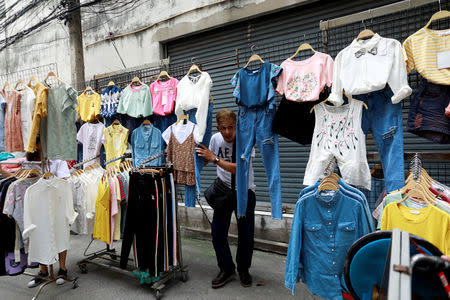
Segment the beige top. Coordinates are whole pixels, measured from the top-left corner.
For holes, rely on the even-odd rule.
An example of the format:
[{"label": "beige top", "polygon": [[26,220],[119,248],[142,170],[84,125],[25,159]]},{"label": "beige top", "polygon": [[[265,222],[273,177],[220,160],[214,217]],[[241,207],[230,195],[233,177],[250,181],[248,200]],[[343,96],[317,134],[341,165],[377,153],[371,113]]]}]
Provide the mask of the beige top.
[{"label": "beige top", "polygon": [[172,130],[169,142],[167,148],[167,160],[172,162],[174,171],[174,178],[175,182],[179,184],[190,185],[196,185],[195,176],[195,162],[194,158],[195,152],[195,142],[193,133],[193,129],[189,136],[181,143],[177,139]]}]

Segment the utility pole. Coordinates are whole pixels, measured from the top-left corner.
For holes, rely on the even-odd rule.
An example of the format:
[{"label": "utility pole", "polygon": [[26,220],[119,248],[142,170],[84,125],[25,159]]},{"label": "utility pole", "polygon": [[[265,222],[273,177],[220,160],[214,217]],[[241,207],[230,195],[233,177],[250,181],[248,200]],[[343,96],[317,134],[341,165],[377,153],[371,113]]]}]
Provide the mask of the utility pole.
[{"label": "utility pole", "polygon": [[[85,71],[84,64],[83,45],[82,36],[81,17],[80,10],[79,8],[72,11],[68,17],[69,36],[70,54],[71,76],[72,85],[75,89],[79,91],[84,89],[85,83],[85,77],[84,75]],[[68,2],[69,10],[80,6],[80,0],[72,0]]]}]

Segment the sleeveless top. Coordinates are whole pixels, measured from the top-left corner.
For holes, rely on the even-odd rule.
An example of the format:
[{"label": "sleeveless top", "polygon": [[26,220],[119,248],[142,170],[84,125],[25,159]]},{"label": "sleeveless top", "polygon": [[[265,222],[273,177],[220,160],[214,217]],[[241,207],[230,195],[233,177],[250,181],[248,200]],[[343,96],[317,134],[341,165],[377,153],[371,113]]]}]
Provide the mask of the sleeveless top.
[{"label": "sleeveless top", "polygon": [[196,144],[194,139],[193,130],[195,129],[195,125],[192,131],[188,137],[181,144],[177,139],[174,134],[171,127],[171,133],[169,141],[167,148],[167,160],[173,164],[174,174],[174,181],[179,184],[190,185],[196,185],[195,176],[195,146]]}]

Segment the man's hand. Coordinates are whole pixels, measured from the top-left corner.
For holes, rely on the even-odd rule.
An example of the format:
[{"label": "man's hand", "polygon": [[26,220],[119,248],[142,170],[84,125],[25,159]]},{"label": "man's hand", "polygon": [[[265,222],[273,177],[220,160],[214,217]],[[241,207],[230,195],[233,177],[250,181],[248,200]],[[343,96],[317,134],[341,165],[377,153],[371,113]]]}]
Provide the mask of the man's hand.
[{"label": "man's hand", "polygon": [[196,147],[195,149],[199,156],[202,157],[209,162],[215,161],[216,155],[205,146],[203,144],[199,144],[200,147]]}]

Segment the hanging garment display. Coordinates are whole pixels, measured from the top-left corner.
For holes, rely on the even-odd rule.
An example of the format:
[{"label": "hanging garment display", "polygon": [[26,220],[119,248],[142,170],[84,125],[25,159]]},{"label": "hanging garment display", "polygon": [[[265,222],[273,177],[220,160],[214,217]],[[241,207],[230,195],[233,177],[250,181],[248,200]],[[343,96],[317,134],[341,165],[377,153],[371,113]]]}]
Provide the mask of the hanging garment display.
[{"label": "hanging garment display", "polygon": [[110,126],[114,120],[122,91],[119,87],[113,84],[113,85],[107,87],[102,91],[101,95],[101,99],[100,116],[105,117],[105,126]]},{"label": "hanging garment display", "polygon": [[405,61],[402,52],[401,44],[396,40],[382,37],[376,33],[373,37],[367,40],[359,40],[355,39],[350,45],[339,52],[335,59],[333,74],[333,83],[329,101],[337,105],[343,105],[342,90],[345,90],[346,94],[351,97],[355,95],[365,94],[376,91],[382,90],[388,84],[393,93],[390,99],[394,105],[410,95],[412,91],[408,84]]},{"label": "hanging garment display", "polygon": [[[162,143],[162,135],[159,129],[155,128],[152,124],[143,124],[134,130],[131,137],[132,156],[133,162],[133,167],[139,167],[141,164],[141,162],[155,155],[161,154],[163,152]],[[162,166],[162,158],[158,158],[146,164],[150,166]]]},{"label": "hanging garment display", "polygon": [[276,90],[280,95],[284,95],[286,99],[297,102],[316,101],[326,85],[331,88],[333,76],[333,60],[330,55],[319,52],[315,52],[314,55],[307,59],[300,61],[295,61],[289,58],[282,62],[280,66],[283,70],[279,76]]},{"label": "hanging garment display", "polygon": [[201,72],[198,76],[186,75],[180,80],[177,86],[177,93],[175,113],[179,119],[182,114],[183,116],[183,111],[188,111],[195,108],[197,109],[195,116],[198,128],[198,140],[202,141],[206,131],[207,123],[208,109],[210,96],[210,92],[212,85],[212,81],[209,74],[206,72]]},{"label": "hanging garment display", "polygon": [[280,167],[278,147],[278,136],[272,132],[272,124],[276,110],[275,105],[275,90],[277,78],[282,70],[279,66],[269,63],[265,63],[259,68],[254,70],[243,68],[236,73],[230,82],[235,88],[233,94],[239,107],[237,122],[236,139],[236,150],[237,164],[236,175],[237,197],[237,212],[238,216],[244,216],[246,211],[248,192],[248,174],[250,158],[255,142],[257,142],[262,155],[268,179],[271,204],[272,218],[281,220],[282,214]]},{"label": "hanging garment display", "polygon": [[371,184],[370,170],[368,164],[366,156],[366,151],[365,136],[361,129],[361,121],[363,102],[352,99],[348,104],[338,107],[328,105],[324,103],[320,103],[314,107],[316,122],[310,154],[303,182],[304,185],[313,185],[324,172],[331,159],[336,158],[343,178],[347,182],[353,185],[364,187],[370,190]]},{"label": "hanging garment display", "polygon": [[[149,277],[157,277],[161,272],[169,270],[170,267],[178,265],[178,251],[177,222],[175,198],[175,187],[172,174],[165,170],[163,175],[131,173],[130,178],[127,215],[121,253],[120,266],[125,269],[134,238],[136,241],[136,250],[138,269],[143,277],[146,272]],[[141,220],[147,220],[144,224]]]},{"label": "hanging garment display", "polygon": [[[77,141],[83,144],[83,160],[87,160],[95,157],[100,155],[100,151],[101,147],[105,142],[104,132],[105,126],[100,122],[96,123],[87,123],[83,124],[77,134]],[[100,157],[94,160],[85,164],[84,163],[84,167],[91,165],[96,162],[100,164]]]},{"label": "hanging garment display", "polygon": [[0,92],[0,152],[4,152],[5,151],[4,136],[4,127],[5,113],[6,101],[2,94]]},{"label": "hanging garment display", "polygon": [[[201,195],[201,178],[200,174],[204,166],[204,158],[199,156],[197,152],[195,152],[195,172],[196,186],[191,186],[187,185],[185,188],[185,205],[188,207],[195,207],[196,197],[197,195]],[[209,144],[212,134],[213,101],[209,103],[207,118],[205,134],[203,135],[203,139],[200,143],[206,147],[209,147]],[[195,108],[185,112],[189,116],[189,120],[195,124],[198,124],[195,116],[197,110]]]},{"label": "hanging garment display", "polygon": [[120,97],[119,104],[117,108],[117,113],[125,114],[131,117],[135,118],[142,117],[146,117],[152,114],[152,101],[148,85],[144,84],[137,86],[129,84],[123,91]]},{"label": "hanging garment display", "polygon": [[155,80],[150,86],[150,90],[152,101],[153,114],[163,116],[171,114],[174,108],[174,105],[177,98],[177,86],[179,82],[177,79],[173,77],[166,81]]},{"label": "hanging garment display", "polygon": [[333,75],[333,59],[327,54],[316,52],[310,58],[300,61],[295,61],[290,58],[284,61],[281,65],[283,71],[278,78],[276,91],[283,97],[275,115],[272,128],[273,132],[304,145],[311,144],[315,121],[315,115],[310,113],[310,111],[314,105],[328,98],[329,91],[325,87],[331,87]]},{"label": "hanging garment display", "polygon": [[23,142],[22,135],[20,112],[20,108],[21,94],[16,91],[10,91],[2,90],[0,92],[6,101],[5,113],[4,122],[4,129],[5,151],[8,152],[14,152],[18,151],[23,152],[24,148]]},{"label": "hanging garment display", "polygon": [[[8,267],[4,264],[10,260],[7,259],[8,253],[14,253],[15,243],[16,235],[15,237],[16,229],[15,220],[0,212],[0,231],[2,239],[2,243],[0,243],[0,275],[4,275],[8,274],[7,268]],[[17,180],[16,178],[9,178],[11,179],[2,180],[0,183],[0,189],[1,193],[0,202],[0,209],[3,210],[4,208],[6,193],[8,188],[11,183]]]},{"label": "hanging garment display", "polygon": [[109,192],[110,188],[109,179],[101,178],[98,188],[97,197],[95,203],[95,220],[93,234],[93,238],[104,242],[110,245],[111,241],[111,227],[110,220],[111,212],[110,194]]},{"label": "hanging garment display", "polygon": [[57,87],[48,89],[47,108],[47,117],[41,121],[40,138],[43,153],[43,157],[53,160],[77,160],[77,139],[76,141],[77,131],[76,126],[77,112],[75,108],[77,104],[77,94],[76,90],[62,82]]},{"label": "hanging garment display", "polygon": [[[129,130],[119,124],[114,124],[104,129],[104,136],[105,142],[104,144],[106,156],[106,160],[109,161],[121,156],[124,154],[127,147],[127,142],[128,138]],[[107,167],[119,166],[121,161],[117,161],[112,163]]]},{"label": "hanging garment display", "polygon": [[47,106],[48,88],[41,83],[37,81],[31,81],[28,85],[34,92],[36,96],[36,102],[32,120],[31,132],[28,141],[27,145],[25,149],[28,152],[36,152],[36,139],[39,131],[41,120],[47,116]]},{"label": "hanging garment display", "polygon": [[402,115],[402,108],[401,103],[393,104],[391,100],[393,94],[389,87],[385,87],[383,90],[374,92],[368,94],[354,96],[368,105],[368,110],[363,110],[362,119],[362,129],[366,137],[370,129],[381,159],[385,181],[386,192],[390,192],[400,188],[404,185],[404,161]]},{"label": "hanging garment display", "polygon": [[24,146],[26,146],[31,133],[32,119],[35,106],[36,99],[36,95],[34,93],[32,89],[26,86],[23,90],[19,91],[21,95],[20,106],[21,130],[23,142]]},{"label": "hanging garment display", "polygon": [[343,274],[344,261],[348,249],[357,239],[370,232],[370,227],[367,221],[366,208],[367,202],[361,202],[361,198],[356,193],[344,192],[344,188],[340,187],[336,190],[331,190],[316,188],[300,195],[296,205],[290,238],[286,263],[285,276],[285,286],[294,292],[296,282],[300,279],[307,284],[309,290],[314,294],[327,299],[342,299],[342,292],[347,290]]},{"label": "hanging garment display", "polygon": [[101,98],[99,94],[95,92],[91,92],[93,93],[88,95],[86,91],[78,96],[77,100],[78,104],[76,107],[78,114],[78,118],[85,122],[91,122],[97,119],[100,114]]},{"label": "hanging garment display", "polygon": [[70,229],[69,225],[73,223],[77,215],[73,209],[73,199],[71,186],[69,182],[53,176],[49,179],[41,178],[33,185],[27,189],[24,199],[24,225],[23,238],[29,237],[29,251],[28,260],[38,262],[45,265],[54,264],[58,259],[58,254],[70,248],[69,238],[70,234]]},{"label": "hanging garment display", "polygon": [[448,85],[440,85],[429,82],[422,78],[411,102],[407,123],[407,131],[437,143],[446,144],[450,144],[450,117],[446,115],[446,108],[450,106],[450,77],[448,80]]},{"label": "hanging garment display", "polygon": [[174,175],[174,181],[178,184],[193,186],[196,184],[195,177],[195,150],[196,142],[198,139],[198,126],[189,121],[185,124],[181,123],[172,125],[161,135],[167,144],[167,161],[173,163]]}]

